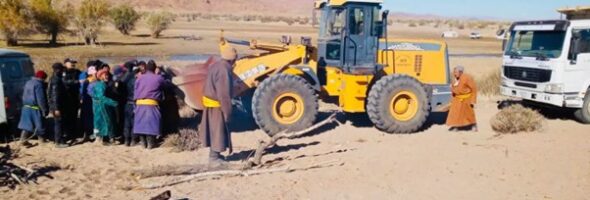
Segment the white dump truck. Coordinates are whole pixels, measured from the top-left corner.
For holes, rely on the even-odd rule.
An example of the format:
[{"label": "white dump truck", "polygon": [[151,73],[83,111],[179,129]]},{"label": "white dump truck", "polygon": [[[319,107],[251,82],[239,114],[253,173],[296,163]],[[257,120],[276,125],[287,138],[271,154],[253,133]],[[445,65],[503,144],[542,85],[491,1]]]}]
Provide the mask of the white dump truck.
[{"label": "white dump truck", "polygon": [[503,71],[501,91],[503,95],[522,99],[526,102],[566,109],[575,109],[575,117],[583,123],[590,124],[590,7],[578,7],[570,9],[560,9],[559,12],[566,16],[566,20],[526,21],[516,22],[511,26],[509,39],[505,46],[505,52],[503,58]]}]

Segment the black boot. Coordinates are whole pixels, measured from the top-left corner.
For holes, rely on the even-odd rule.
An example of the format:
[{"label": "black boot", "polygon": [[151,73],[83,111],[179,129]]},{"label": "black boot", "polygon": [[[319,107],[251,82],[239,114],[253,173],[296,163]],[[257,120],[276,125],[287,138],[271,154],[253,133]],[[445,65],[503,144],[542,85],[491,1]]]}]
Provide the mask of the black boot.
[{"label": "black boot", "polygon": [[42,144],[45,144],[47,141],[44,137],[43,135],[37,135],[38,142]]},{"label": "black boot", "polygon": [[153,149],[155,146],[155,136],[145,136],[147,141],[147,143],[146,148],[149,149]]},{"label": "black boot", "polygon": [[140,145],[141,145],[145,148],[147,148],[147,143],[146,136],[144,135],[140,135],[139,137],[140,143],[139,141]]},{"label": "black boot", "polygon": [[224,166],[226,163],[223,156],[218,152],[216,152],[212,150],[210,150],[209,157],[209,167],[212,168],[218,168]]},{"label": "black boot", "polygon": [[128,147],[132,146],[131,145],[131,138],[129,137],[124,137],[124,145]]},{"label": "black boot", "polygon": [[139,137],[140,136],[133,134],[130,139],[130,146],[136,146],[140,143],[138,143]]},{"label": "black boot", "polygon": [[26,131],[22,131],[21,134],[20,139],[20,143],[23,145],[30,145],[30,143],[28,141],[30,133]]}]

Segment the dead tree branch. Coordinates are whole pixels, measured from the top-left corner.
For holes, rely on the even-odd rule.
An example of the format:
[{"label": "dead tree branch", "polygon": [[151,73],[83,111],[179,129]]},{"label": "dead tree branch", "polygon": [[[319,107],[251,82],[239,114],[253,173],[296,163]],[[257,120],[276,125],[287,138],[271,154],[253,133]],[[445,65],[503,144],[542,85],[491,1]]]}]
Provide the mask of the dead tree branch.
[{"label": "dead tree branch", "polygon": [[268,148],[275,146],[278,141],[284,139],[291,139],[300,137],[327,124],[335,122],[337,113],[334,113],[326,119],[321,122],[314,125],[306,129],[299,131],[293,132],[285,131],[278,133],[271,137],[269,141],[260,141],[258,146],[255,152],[253,157],[249,158],[244,165],[244,169],[249,169],[255,166],[261,165],[262,161],[262,157]]},{"label": "dead tree branch", "polygon": [[286,167],[271,169],[242,170],[230,170],[214,171],[206,172],[185,176],[180,176],[168,181],[163,182],[159,181],[152,183],[147,183],[142,185],[141,189],[155,189],[174,185],[195,180],[205,180],[211,178],[229,177],[242,176],[250,176],[280,172],[284,172],[289,173],[297,171],[306,171],[306,170],[322,168],[337,166],[342,166],[344,163],[340,161],[334,160],[317,164],[313,164],[306,167],[294,168],[290,167]]}]

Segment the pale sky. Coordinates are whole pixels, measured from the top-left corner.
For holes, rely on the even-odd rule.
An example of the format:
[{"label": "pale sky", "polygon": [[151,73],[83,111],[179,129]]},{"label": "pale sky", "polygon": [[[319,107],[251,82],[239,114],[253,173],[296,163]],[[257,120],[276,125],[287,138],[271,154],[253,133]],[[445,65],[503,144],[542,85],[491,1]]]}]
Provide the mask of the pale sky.
[{"label": "pale sky", "polygon": [[478,0],[385,0],[385,8],[393,12],[403,12],[419,14],[428,14],[452,17],[466,17],[489,18],[508,20],[546,19],[559,19],[560,15],[556,11],[557,8],[568,7],[572,7],[581,5],[590,6],[590,0],[484,0],[486,1]]}]

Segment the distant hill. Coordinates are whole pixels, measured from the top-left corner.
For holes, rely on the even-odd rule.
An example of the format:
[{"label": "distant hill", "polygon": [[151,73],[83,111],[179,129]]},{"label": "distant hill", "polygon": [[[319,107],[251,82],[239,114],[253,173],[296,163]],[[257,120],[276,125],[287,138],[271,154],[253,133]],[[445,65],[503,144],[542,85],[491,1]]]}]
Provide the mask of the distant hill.
[{"label": "distant hill", "polygon": [[[128,4],[142,10],[166,10],[187,13],[205,13],[226,14],[243,15],[247,14],[266,15],[289,16],[306,16],[311,15],[313,8],[314,0],[109,0],[113,5],[122,4]],[[76,5],[83,1],[81,0],[63,0]]]}]

